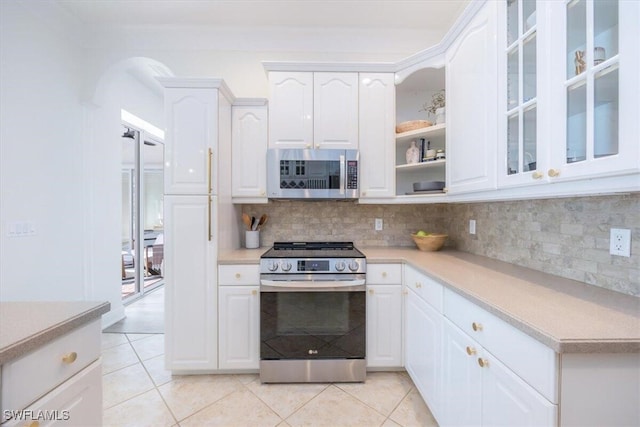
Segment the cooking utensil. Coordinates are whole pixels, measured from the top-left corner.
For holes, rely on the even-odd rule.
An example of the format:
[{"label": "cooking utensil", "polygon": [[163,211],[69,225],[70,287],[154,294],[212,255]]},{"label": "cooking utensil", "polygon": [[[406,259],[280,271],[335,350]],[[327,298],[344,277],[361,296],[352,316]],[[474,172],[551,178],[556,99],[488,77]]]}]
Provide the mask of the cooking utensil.
[{"label": "cooking utensil", "polygon": [[267,214],[263,214],[260,218],[257,225],[257,230],[260,230],[261,228],[266,222],[268,218]]},{"label": "cooking utensil", "polygon": [[252,215],[251,220],[250,230],[254,231],[256,230],[255,226],[257,226],[256,219],[254,215],[253,217]]},{"label": "cooking utensil", "polygon": [[242,216],[242,220],[248,230],[251,230],[251,218],[245,213],[243,213]]}]

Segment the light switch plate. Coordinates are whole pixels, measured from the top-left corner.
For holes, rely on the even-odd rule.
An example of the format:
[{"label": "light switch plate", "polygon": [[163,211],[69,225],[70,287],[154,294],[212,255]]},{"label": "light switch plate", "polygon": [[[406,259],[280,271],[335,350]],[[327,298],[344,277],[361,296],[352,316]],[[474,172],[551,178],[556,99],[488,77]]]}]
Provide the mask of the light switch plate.
[{"label": "light switch plate", "polygon": [[472,219],[469,222],[469,233],[473,235],[477,234],[476,233],[476,220]]},{"label": "light switch plate", "polygon": [[375,231],[382,231],[383,229],[383,219],[381,218],[375,218]]}]

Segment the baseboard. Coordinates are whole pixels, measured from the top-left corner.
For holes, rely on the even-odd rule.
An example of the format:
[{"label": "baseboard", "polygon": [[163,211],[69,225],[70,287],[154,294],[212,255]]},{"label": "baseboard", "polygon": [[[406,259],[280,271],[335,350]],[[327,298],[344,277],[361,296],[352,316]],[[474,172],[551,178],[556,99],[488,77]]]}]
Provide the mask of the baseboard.
[{"label": "baseboard", "polygon": [[123,305],[120,305],[117,309],[113,309],[107,313],[102,316],[102,329],[103,331],[107,328],[119,321],[125,318],[125,309]]}]

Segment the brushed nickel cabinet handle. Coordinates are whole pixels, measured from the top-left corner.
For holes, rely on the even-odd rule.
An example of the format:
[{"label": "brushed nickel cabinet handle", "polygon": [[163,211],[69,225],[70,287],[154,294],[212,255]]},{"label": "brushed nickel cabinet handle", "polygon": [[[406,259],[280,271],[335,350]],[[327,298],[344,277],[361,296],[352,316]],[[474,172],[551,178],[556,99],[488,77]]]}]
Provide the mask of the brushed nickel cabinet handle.
[{"label": "brushed nickel cabinet handle", "polygon": [[213,153],[212,148],[209,148],[208,151],[207,169],[208,177],[208,193],[211,194],[212,192],[212,165],[213,161],[212,156],[213,158]]}]

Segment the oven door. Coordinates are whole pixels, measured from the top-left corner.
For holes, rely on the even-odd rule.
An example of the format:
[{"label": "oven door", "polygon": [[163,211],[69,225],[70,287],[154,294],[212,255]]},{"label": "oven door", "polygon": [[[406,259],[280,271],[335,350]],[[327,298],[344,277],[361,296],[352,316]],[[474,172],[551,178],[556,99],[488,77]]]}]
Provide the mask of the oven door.
[{"label": "oven door", "polygon": [[282,282],[269,285],[269,281],[262,281],[260,297],[261,360],[297,359],[365,359],[366,339],[366,310],[365,285],[359,281],[352,283],[344,281]]}]

